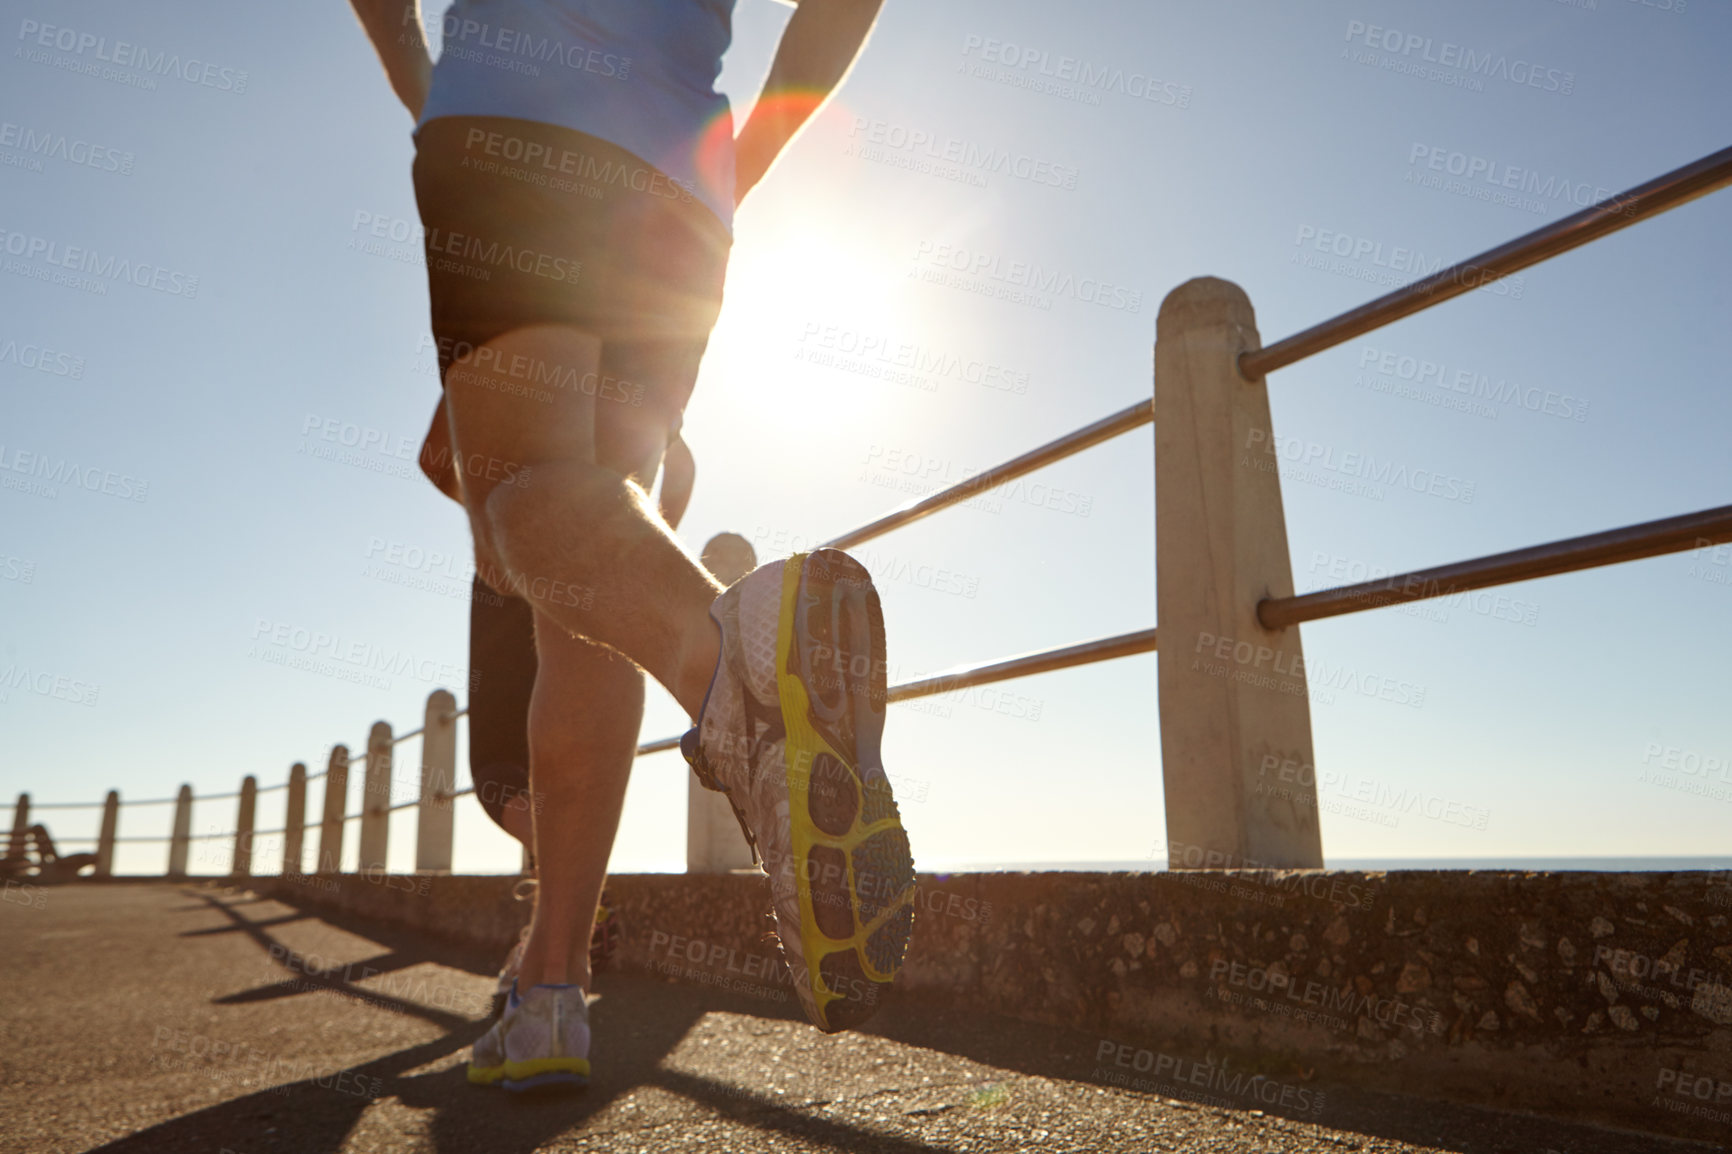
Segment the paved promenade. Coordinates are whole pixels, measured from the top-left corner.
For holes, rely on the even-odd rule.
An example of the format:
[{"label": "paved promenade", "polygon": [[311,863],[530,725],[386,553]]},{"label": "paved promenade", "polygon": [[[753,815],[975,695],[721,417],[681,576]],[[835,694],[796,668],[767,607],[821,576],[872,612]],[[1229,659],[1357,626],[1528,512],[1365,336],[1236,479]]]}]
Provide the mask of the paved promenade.
[{"label": "paved promenade", "polygon": [[467,956],[435,941],[311,915],[281,903],[197,884],[96,884],[9,892],[0,914],[0,1152],[155,1151],[261,1154],[265,1152],[838,1151],[910,1154],[943,1151],[1409,1152],[1438,1150],[1493,1154],[1663,1154],[1711,1149],[1319,1085],[1297,1074],[1278,1091],[1126,1048],[1087,1034],[944,1012],[895,1000],[862,1032],[823,1037],[770,987],[723,990],[623,975],[602,975],[593,1007],[595,1080],[581,1096],[524,1101],[465,1083],[462,1065],[489,1012],[494,958]]}]

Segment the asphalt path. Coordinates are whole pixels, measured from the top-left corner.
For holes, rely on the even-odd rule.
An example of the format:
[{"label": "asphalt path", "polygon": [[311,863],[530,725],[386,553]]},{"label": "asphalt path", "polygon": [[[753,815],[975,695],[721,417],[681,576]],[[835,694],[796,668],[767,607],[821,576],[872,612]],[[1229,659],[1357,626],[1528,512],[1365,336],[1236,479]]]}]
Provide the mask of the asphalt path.
[{"label": "asphalt path", "polygon": [[594,1077],[581,1094],[528,1098],[466,1084],[467,1048],[488,1022],[496,959],[470,956],[438,941],[310,913],[241,891],[200,884],[115,884],[9,890],[0,915],[0,1152],[155,1151],[261,1154],[268,1152],[791,1151],[917,1154],[942,1151],[1400,1152],[1451,1151],[1467,1154],[1679,1154],[1711,1148],[1294,1080],[1265,1106],[1242,1090],[1214,1094],[1185,1082],[1196,1070],[1139,1071],[1133,1051],[1083,1032],[950,1012],[893,1000],[862,1031],[822,1036],[771,988],[718,989],[634,975],[601,975],[591,1009]]}]

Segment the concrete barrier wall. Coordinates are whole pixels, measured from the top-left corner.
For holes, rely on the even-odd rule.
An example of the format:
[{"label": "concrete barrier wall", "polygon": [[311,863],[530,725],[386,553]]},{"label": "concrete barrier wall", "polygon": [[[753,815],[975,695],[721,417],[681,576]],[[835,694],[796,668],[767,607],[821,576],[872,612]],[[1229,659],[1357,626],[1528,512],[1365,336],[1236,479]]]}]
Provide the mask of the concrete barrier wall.
[{"label": "concrete barrier wall", "polygon": [[[1158,1091],[1205,1084],[1219,1070],[1257,1076],[1296,1099],[1308,1087],[1340,1082],[1719,1142],[1732,1138],[1732,877],[1706,873],[1639,874],[1460,872],[1213,871],[1139,874],[1030,873],[920,876],[915,931],[897,997],[1073,1027],[1095,1036],[1089,1066],[1052,1073]],[[626,875],[608,881],[625,930],[617,966],[795,1005],[770,932],[767,880],[752,876]],[[290,902],[391,921],[503,953],[528,917],[528,904],[509,900],[515,878],[351,876],[255,880],[254,885]]]}]

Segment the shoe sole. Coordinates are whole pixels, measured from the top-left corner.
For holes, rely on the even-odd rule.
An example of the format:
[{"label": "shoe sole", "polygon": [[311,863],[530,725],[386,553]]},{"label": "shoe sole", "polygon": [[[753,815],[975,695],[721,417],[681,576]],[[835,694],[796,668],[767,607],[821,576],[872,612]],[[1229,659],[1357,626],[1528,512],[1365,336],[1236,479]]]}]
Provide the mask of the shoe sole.
[{"label": "shoe sole", "polygon": [[792,976],[811,995],[808,1007],[819,1027],[829,1033],[856,1025],[871,1015],[902,965],[913,926],[914,872],[910,848],[880,756],[887,695],[887,666],[882,610],[868,571],[846,553],[824,548],[784,566],[776,679],[786,736],[785,761],[804,972]]},{"label": "shoe sole", "polygon": [[496,1084],[505,1077],[505,1066],[483,1067],[470,1064],[467,1069],[467,1079],[470,1084],[486,1086]]},{"label": "shoe sole", "polygon": [[559,1089],[582,1089],[588,1087],[588,1075],[567,1071],[553,1071],[521,1079],[508,1079],[503,1082],[503,1088],[509,1092],[520,1094],[537,1091]]},{"label": "shoe sole", "polygon": [[590,1068],[587,1059],[551,1058],[515,1062],[509,1061],[500,1066],[480,1067],[470,1064],[466,1077],[471,1084],[484,1086],[499,1085],[511,1092],[521,1092],[552,1087],[587,1087]]}]

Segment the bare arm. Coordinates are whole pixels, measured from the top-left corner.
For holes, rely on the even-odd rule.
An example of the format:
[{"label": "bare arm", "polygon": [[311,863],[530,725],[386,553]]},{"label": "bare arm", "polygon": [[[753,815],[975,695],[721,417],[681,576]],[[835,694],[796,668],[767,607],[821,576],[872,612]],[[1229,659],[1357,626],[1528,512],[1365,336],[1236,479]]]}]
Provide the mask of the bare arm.
[{"label": "bare arm", "polygon": [[432,63],[423,28],[419,0],[350,0],[366,33],[373,44],[393,90],[414,118],[418,120],[430,86]]},{"label": "bare arm", "polygon": [[695,479],[695,462],[689,448],[680,436],[676,435],[669,445],[663,460],[664,474],[659,499],[661,515],[670,528],[677,528],[690,500]]},{"label": "bare arm", "polygon": [[762,179],[804,124],[819,110],[852,66],[875,22],[882,0],[800,0],[784,32],[763,91],[736,139],[736,204]]}]

